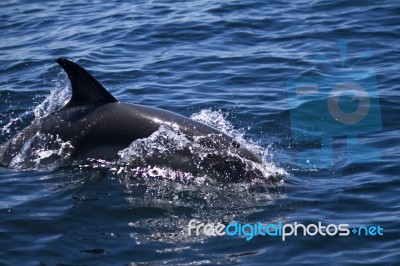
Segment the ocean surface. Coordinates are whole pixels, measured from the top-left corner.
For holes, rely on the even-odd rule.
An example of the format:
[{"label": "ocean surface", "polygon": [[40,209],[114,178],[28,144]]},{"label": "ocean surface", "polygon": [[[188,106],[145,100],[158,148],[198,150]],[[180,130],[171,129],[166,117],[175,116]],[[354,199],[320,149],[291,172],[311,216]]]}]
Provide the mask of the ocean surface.
[{"label": "ocean surface", "polygon": [[[23,163],[18,157],[10,168],[0,168],[0,265],[221,265],[229,264],[264,265],[397,265],[400,261],[400,107],[399,103],[400,81],[400,3],[395,1],[229,1],[204,0],[200,1],[80,1],[76,2],[4,1],[0,2],[0,144],[31,123],[58,109],[68,100],[70,90],[68,78],[55,61],[59,57],[70,58],[86,68],[120,101],[162,108],[204,122],[232,135],[240,142],[263,154],[265,179],[246,182],[222,183],[209,176],[196,177],[183,170],[179,174],[144,164],[141,172],[127,171],[120,162],[93,161],[83,164],[43,166],[37,157]],[[195,223],[288,224],[347,224],[349,229],[361,229],[344,236],[317,235],[280,237],[258,235],[249,240],[243,235],[228,236],[188,235],[188,224],[193,219]],[[141,140],[141,146],[151,150],[171,149],[151,140]],[[283,182],[271,182],[269,175],[279,175]],[[366,233],[360,227],[375,228]]]}]

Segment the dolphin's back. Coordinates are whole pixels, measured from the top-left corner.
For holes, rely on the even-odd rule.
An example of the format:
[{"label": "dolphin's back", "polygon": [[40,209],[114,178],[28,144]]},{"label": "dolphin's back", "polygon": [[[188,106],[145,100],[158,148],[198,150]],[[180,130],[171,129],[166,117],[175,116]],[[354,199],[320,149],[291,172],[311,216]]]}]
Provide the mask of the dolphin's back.
[{"label": "dolphin's back", "polygon": [[127,147],[135,140],[146,138],[158,130],[161,125],[167,126],[180,131],[189,137],[200,136],[210,136],[209,141],[204,144],[210,147],[232,151],[242,157],[255,162],[260,162],[260,158],[250,151],[242,147],[232,138],[214,128],[175,113],[156,108],[133,104],[120,103],[91,75],[79,65],[67,59],[61,58],[57,61],[67,74],[71,83],[72,95],[70,100],[64,107],[33,123],[0,146],[0,164],[8,167],[11,161],[21,150],[27,141],[31,139],[36,135],[53,136],[73,146],[72,159],[98,158],[104,158],[115,155],[121,150]]}]

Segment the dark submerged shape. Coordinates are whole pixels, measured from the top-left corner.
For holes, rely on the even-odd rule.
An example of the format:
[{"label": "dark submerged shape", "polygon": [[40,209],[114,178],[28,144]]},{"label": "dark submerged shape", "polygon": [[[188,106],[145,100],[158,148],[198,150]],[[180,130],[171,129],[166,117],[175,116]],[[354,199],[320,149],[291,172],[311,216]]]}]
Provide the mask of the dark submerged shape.
[{"label": "dark submerged shape", "polygon": [[[11,161],[21,150],[25,142],[33,137],[37,133],[50,136],[56,136],[64,142],[69,141],[73,147],[72,160],[92,158],[105,159],[116,155],[118,151],[128,147],[134,141],[141,138],[146,138],[159,129],[161,125],[180,128],[178,130],[189,137],[200,136],[211,136],[204,144],[217,150],[228,150],[241,157],[257,163],[261,163],[261,159],[247,149],[243,148],[229,136],[211,127],[174,113],[156,108],[133,104],[127,104],[119,102],[91,75],[83,68],[74,62],[64,58],[60,58],[56,61],[66,72],[72,86],[72,96],[70,100],[64,107],[33,123],[0,146],[0,164],[5,167],[9,166]],[[228,167],[225,162],[217,163],[215,158],[210,155],[209,162],[215,169]]]}]

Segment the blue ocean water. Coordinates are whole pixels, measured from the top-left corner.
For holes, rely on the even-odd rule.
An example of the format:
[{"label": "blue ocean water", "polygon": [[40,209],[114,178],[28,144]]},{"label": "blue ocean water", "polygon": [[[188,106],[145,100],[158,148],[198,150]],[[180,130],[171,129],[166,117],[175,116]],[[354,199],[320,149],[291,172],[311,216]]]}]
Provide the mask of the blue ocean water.
[{"label": "blue ocean water", "polygon": [[[248,142],[255,143],[265,152],[265,159],[274,171],[283,171],[284,184],[231,184],[183,182],[163,178],[140,180],[107,167],[65,166],[52,169],[0,169],[0,263],[6,265],[150,265],[167,264],[190,265],[210,264],[289,265],[307,264],[352,265],[362,264],[397,265],[400,260],[399,143],[398,99],[400,76],[397,65],[400,61],[400,4],[395,1],[205,1],[101,1],[59,2],[3,1],[0,5],[0,103],[1,143],[33,121],[60,106],[68,97],[68,79],[54,60],[61,56],[70,58],[87,68],[118,100],[162,108],[187,116],[199,117],[207,122],[219,122],[243,133]],[[187,227],[191,219],[204,222],[277,223],[297,223],[349,224],[350,228],[382,226],[384,235],[314,236],[293,236],[283,241],[278,237],[258,236],[247,242],[243,236],[188,236]],[[290,90],[289,82],[323,84],[339,82],[338,73],[345,72],[372,94],[369,104],[374,113],[363,120],[371,123],[332,128],[320,121],[330,117],[326,108],[329,97],[320,87],[318,94],[303,98]],[[348,149],[349,139],[376,149],[378,154],[360,148]],[[344,101],[337,104],[345,109],[344,116],[356,110]],[[329,163],[323,167],[313,164],[313,159]],[[306,152],[319,149],[326,151],[314,154]],[[309,138],[313,133],[326,139]]]}]

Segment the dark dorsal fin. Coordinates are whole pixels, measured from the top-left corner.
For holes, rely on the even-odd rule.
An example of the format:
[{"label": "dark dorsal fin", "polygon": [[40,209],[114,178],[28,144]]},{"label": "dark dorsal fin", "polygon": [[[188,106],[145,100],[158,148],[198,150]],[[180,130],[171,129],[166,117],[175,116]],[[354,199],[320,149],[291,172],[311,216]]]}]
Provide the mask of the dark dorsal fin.
[{"label": "dark dorsal fin", "polygon": [[56,61],[66,72],[71,83],[72,89],[72,96],[69,102],[65,106],[64,108],[72,107],[76,106],[92,104],[105,104],[117,101],[97,80],[83,68],[74,62],[65,58],[60,58]]}]

